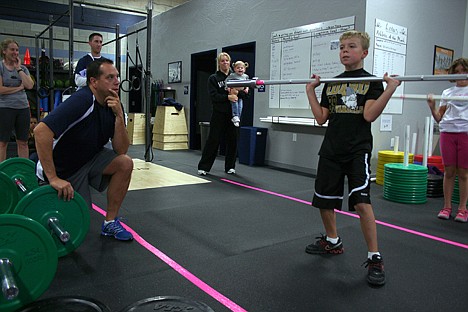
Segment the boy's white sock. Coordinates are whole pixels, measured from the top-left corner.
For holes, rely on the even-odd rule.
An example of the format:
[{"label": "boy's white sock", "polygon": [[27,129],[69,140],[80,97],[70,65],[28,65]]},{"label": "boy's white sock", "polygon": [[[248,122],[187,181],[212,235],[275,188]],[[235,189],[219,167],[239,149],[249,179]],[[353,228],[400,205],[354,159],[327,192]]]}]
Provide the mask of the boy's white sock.
[{"label": "boy's white sock", "polygon": [[368,259],[372,259],[373,255],[379,255],[380,257],[380,253],[378,252],[368,252]]}]

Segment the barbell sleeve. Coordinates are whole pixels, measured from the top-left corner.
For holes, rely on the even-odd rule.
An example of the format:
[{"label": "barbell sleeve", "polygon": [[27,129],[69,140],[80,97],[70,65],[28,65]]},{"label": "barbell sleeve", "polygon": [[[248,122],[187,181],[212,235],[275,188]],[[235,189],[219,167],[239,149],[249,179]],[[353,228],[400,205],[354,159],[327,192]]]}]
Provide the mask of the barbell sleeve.
[{"label": "barbell sleeve", "polygon": [[18,188],[24,193],[28,192],[27,191],[27,188],[26,188],[21,180],[22,179],[14,178],[14,181]]},{"label": "barbell sleeve", "polygon": [[18,296],[19,292],[19,288],[17,287],[12,268],[13,266],[12,262],[8,259],[0,259],[0,273],[2,292],[5,299],[9,301],[14,300]]},{"label": "barbell sleeve", "polygon": [[60,223],[58,219],[54,217],[50,218],[49,217],[48,222],[49,226],[62,243],[67,243],[70,239],[70,235],[68,231],[64,230]]}]

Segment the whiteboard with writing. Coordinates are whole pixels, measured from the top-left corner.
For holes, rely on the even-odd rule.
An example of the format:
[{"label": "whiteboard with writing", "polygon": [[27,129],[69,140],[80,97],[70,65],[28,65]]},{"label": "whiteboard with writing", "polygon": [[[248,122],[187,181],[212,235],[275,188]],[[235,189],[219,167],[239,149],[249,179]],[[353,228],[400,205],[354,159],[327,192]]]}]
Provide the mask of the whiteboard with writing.
[{"label": "whiteboard with writing", "polygon": [[[279,31],[272,32],[271,37],[271,48],[270,79],[275,80],[304,79],[309,79],[312,74],[320,75],[323,78],[331,78],[341,73],[344,69],[339,59],[339,38],[342,33],[354,29],[355,25],[355,16],[345,18],[302,26]],[[309,109],[308,101],[305,91],[305,86],[300,84],[285,84],[281,85],[270,85],[269,92],[269,108],[286,108]],[[321,94],[321,88],[317,88],[317,94]]]},{"label": "whiteboard with writing", "polygon": [[[406,68],[407,28],[390,23],[382,20],[376,19],[374,32],[375,36],[374,43],[374,53],[373,74],[378,77],[383,77],[384,74],[404,76]],[[402,114],[403,99],[391,99],[382,113],[386,114]],[[396,95],[403,94],[404,88],[404,82],[397,89],[394,94]]]}]

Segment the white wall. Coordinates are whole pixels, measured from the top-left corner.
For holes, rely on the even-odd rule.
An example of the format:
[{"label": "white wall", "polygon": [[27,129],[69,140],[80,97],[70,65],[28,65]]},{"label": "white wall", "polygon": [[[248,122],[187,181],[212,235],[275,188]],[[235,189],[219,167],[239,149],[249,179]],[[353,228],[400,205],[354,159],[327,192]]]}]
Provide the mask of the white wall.
[{"label": "white wall", "polygon": [[[434,44],[454,49],[456,58],[462,55],[467,7],[467,0],[428,1],[420,0],[395,0],[390,2],[381,0],[358,0],[350,2],[343,0],[291,0],[286,2],[282,0],[192,0],[152,19],[152,68],[153,78],[167,80],[167,63],[181,60],[183,65],[182,83],[171,85],[177,92],[177,100],[185,106],[187,116],[189,116],[190,99],[188,95],[183,95],[183,87],[190,84],[190,60],[191,54],[214,49],[220,51],[223,47],[256,41],[256,76],[269,80],[270,60],[270,40],[271,32],[283,29],[351,16],[356,16],[356,29],[368,31],[373,38],[373,19],[379,18],[408,28],[407,74],[431,74]],[[313,116],[309,110],[278,109],[270,109],[268,103],[268,92],[255,94],[254,126],[269,127],[267,146],[266,159],[269,164],[314,173],[317,165],[317,153],[323,138],[323,129],[304,126],[272,125],[259,122],[259,118],[270,115]],[[388,149],[390,137],[397,135],[403,137],[401,132],[404,125],[410,123],[412,128],[421,131],[421,117],[430,114],[425,103],[405,103],[403,115],[394,116],[394,132],[382,134],[374,128],[375,150]],[[427,83],[408,87],[404,92],[411,93],[438,93],[450,85],[447,83]],[[140,37],[140,47],[144,52],[145,39]],[[146,23],[141,23],[128,31],[141,28]],[[293,142],[292,133],[297,133],[297,141]],[[373,64],[370,56],[365,64]],[[132,38],[129,38],[129,46],[132,47]]]}]

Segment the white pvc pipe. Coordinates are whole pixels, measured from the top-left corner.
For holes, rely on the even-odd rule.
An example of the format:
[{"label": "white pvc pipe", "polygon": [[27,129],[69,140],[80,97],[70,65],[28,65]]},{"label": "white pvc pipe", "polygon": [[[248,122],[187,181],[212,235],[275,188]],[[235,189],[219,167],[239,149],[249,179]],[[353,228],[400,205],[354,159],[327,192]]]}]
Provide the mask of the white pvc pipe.
[{"label": "white pvc pipe", "polygon": [[416,149],[417,137],[417,133],[415,133],[417,132],[413,133],[412,142],[411,152],[414,156]]},{"label": "white pvc pipe", "polygon": [[430,157],[432,156],[433,148],[433,135],[434,119],[432,118],[430,118],[429,134],[428,147],[428,157]]},{"label": "white pvc pipe", "polygon": [[405,135],[405,139],[404,156],[404,166],[408,166],[409,162],[409,155],[410,137],[410,127],[411,126],[407,125]]},{"label": "white pvc pipe", "polygon": [[426,117],[425,122],[425,127],[424,132],[425,136],[424,139],[423,156],[423,160],[422,165],[426,167],[427,167],[427,160],[429,135],[429,129],[430,121],[430,117]]},{"label": "white pvc pipe", "polygon": [[399,136],[395,136],[394,145],[394,151],[396,154],[399,150]]}]

